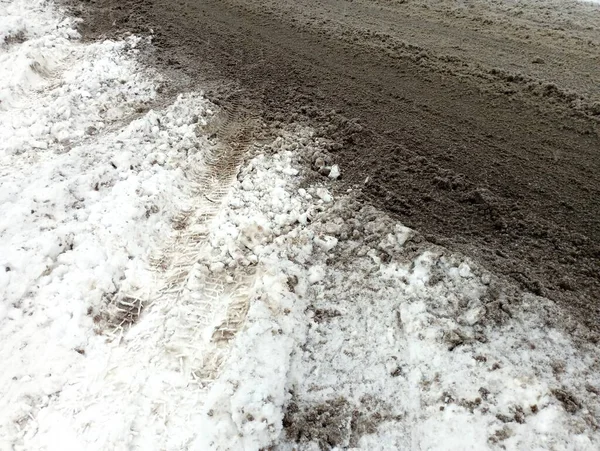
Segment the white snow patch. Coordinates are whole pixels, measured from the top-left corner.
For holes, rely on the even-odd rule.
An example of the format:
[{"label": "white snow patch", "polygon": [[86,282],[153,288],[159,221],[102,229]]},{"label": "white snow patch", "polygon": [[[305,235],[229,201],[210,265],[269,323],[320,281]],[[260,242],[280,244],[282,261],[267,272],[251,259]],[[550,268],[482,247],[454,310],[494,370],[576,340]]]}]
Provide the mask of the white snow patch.
[{"label": "white snow patch", "polygon": [[340,176],[340,172],[339,165],[333,165],[328,176],[332,179],[335,180],[339,178]]},{"label": "white snow patch", "polygon": [[96,379],[114,363],[121,350],[108,344],[102,334],[106,315],[117,299],[147,300],[157,287],[148,263],[152,250],[171,232],[170,221],[186,182],[181,167],[191,160],[201,164],[206,141],[197,138],[191,119],[206,110],[207,102],[199,96],[184,96],[163,111],[139,114],[154,97],[158,80],[132,60],[138,40],[81,44],[70,20],[62,20],[46,1],[0,3],[0,210],[0,344],[0,357],[6,370],[0,376],[0,412],[1,448],[32,449],[51,447],[82,449],[80,431],[72,426],[74,419],[103,427],[102,398],[95,398],[95,407],[78,417],[84,406],[71,404],[61,410],[58,399],[80,383],[84,388],[81,393],[95,393]]}]

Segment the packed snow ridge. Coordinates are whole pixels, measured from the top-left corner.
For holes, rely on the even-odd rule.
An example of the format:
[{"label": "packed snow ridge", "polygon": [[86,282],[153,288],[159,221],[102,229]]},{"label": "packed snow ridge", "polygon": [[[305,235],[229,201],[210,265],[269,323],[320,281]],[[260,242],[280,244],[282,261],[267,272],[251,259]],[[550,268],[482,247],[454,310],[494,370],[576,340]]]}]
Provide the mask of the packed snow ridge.
[{"label": "packed snow ridge", "polygon": [[[155,450],[484,449],[599,449],[600,377],[597,346],[576,344],[554,325],[560,311],[546,299],[520,293],[461,256],[425,242],[417,233],[377,210],[357,202],[354,192],[334,195],[342,168],[327,159],[323,140],[302,126],[278,131],[269,145],[249,144],[239,153],[239,144],[209,131],[224,115],[199,93],[185,93],[165,102],[158,94],[164,79],[138,62],[140,38],[82,44],[73,22],[46,1],[1,0],[0,9],[0,309],[0,450]],[[314,163],[330,168],[319,184],[305,177]],[[248,127],[243,116],[226,115],[231,131]]]}]

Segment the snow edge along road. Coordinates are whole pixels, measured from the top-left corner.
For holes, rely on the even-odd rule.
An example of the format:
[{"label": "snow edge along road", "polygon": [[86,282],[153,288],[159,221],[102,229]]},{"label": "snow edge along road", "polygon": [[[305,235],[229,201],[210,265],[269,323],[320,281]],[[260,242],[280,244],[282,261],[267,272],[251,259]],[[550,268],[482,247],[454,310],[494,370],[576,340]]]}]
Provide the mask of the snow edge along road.
[{"label": "snow edge along road", "polygon": [[[42,2],[4,4],[1,58],[10,83],[2,87],[2,209],[9,212],[2,221],[2,313],[0,354],[10,371],[3,372],[0,426],[6,449],[260,449],[265,447],[395,449],[535,448],[593,449],[597,439],[599,381],[594,346],[580,349],[551,325],[557,310],[551,302],[518,292],[461,257],[424,242],[419,235],[375,209],[361,205],[352,194],[332,197],[326,180],[300,188],[310,165],[332,167],[322,142],[309,128],[282,129],[268,146],[255,144],[246,136],[249,119],[238,111],[213,119],[216,108],[198,94],[180,95],[172,104],[152,110],[161,76],[135,62],[138,40],[79,44],[72,24]],[[217,123],[217,140],[209,137],[211,123]],[[244,163],[238,145],[248,154]]]}]

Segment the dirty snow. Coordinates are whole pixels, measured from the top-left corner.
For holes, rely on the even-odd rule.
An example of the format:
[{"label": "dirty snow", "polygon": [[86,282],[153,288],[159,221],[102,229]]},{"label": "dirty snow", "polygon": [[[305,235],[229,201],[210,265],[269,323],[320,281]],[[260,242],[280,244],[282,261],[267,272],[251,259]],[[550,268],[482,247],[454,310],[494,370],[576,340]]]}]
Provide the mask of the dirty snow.
[{"label": "dirty snow", "polygon": [[375,209],[356,202],[354,191],[340,196],[331,189],[345,168],[333,164],[323,182],[305,187],[301,180],[311,160],[324,160],[319,139],[306,127],[281,131],[270,145],[250,145],[248,157],[231,177],[216,173],[226,145],[205,132],[217,110],[199,93],[186,93],[165,103],[158,98],[162,77],[137,63],[139,39],[81,44],[73,24],[45,1],[0,1],[0,344],[0,450],[192,449],[196,450],[323,449],[599,449],[600,387],[596,345],[575,344],[558,325],[561,313],[549,300],[523,294],[463,257],[425,242],[418,234]]}]

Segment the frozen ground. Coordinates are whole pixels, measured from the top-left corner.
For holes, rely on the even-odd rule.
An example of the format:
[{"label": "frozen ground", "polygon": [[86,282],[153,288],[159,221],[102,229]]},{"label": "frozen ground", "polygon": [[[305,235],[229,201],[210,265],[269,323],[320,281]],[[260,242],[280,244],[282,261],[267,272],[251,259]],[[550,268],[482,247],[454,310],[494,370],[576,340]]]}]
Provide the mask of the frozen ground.
[{"label": "frozen ground", "polygon": [[[313,131],[299,127],[280,131],[271,143],[259,146],[244,138],[250,123],[241,112],[220,112],[198,93],[187,93],[165,103],[160,97],[161,77],[136,62],[138,39],[81,44],[72,24],[45,1],[0,1],[0,361],[0,450],[142,450],[377,449],[597,449],[600,385],[596,346],[576,346],[556,325],[560,312],[547,300],[520,293],[458,255],[424,242],[415,232],[355,200],[354,192],[333,197],[336,174]],[[311,165],[332,176],[308,185],[302,181]]]}]

